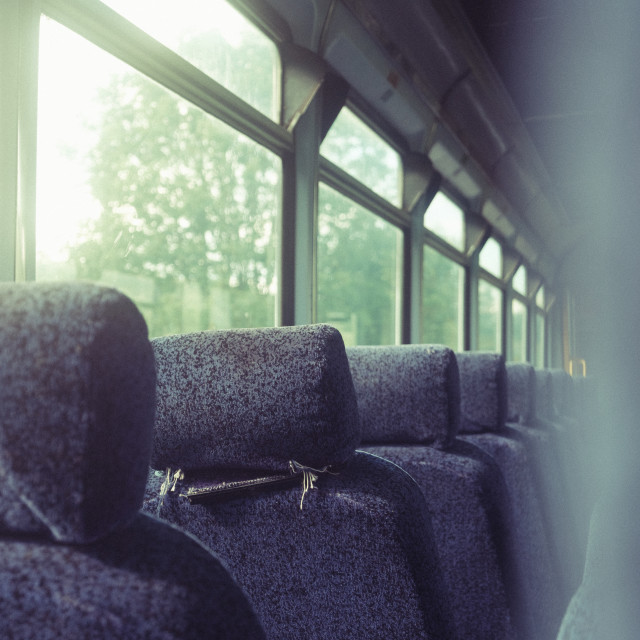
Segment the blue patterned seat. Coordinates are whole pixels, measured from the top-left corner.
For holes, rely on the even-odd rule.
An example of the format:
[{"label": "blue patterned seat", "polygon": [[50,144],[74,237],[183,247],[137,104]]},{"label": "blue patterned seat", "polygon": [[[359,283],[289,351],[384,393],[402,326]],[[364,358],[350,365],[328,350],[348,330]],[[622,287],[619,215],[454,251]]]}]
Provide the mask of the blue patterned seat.
[{"label": "blue patterned seat", "polygon": [[514,510],[515,522],[514,534],[518,550],[517,558],[524,580],[530,635],[536,639],[545,640],[555,638],[565,607],[565,601],[561,573],[556,564],[549,532],[545,525],[543,507],[526,441],[521,434],[505,424],[508,408],[506,366],[502,355],[485,352],[459,352],[457,356],[460,373],[461,395],[461,413],[460,438],[482,449],[495,459],[503,473]]},{"label": "blue patterned seat", "polygon": [[224,559],[253,602],[269,639],[450,638],[450,612],[444,595],[429,516],[420,490],[408,474],[386,460],[355,450],[361,436],[356,400],[341,335],[326,325],[205,332],[153,340],[158,376],[158,405],[152,465],[160,474],[152,476],[147,491],[146,508],[196,535]]},{"label": "blue patterned seat", "polygon": [[453,618],[459,638],[494,640],[523,637],[523,616],[520,584],[511,536],[512,512],[503,477],[496,463],[480,449],[456,439],[459,422],[460,385],[456,357],[449,348],[438,346],[404,346],[352,347],[347,349],[363,427],[363,449],[392,461],[412,475],[424,493],[433,524],[437,548],[454,613]]},{"label": "blue patterned seat", "polygon": [[567,602],[579,582],[584,561],[584,546],[578,543],[577,537],[582,533],[576,526],[576,505],[569,491],[569,480],[563,458],[561,436],[548,421],[538,421],[536,417],[536,374],[532,365],[524,363],[507,363],[508,403],[507,428],[518,433],[526,444],[535,484],[539,491],[541,509],[555,565],[559,570],[563,591],[563,602]]},{"label": "blue patterned seat", "polygon": [[265,637],[249,602],[225,569],[199,542],[165,523],[140,513],[150,455],[155,405],[154,359],[144,320],[130,300],[113,290],[86,284],[60,285],[0,285],[0,637],[24,640],[53,638],[92,639],[184,638],[257,639]]}]

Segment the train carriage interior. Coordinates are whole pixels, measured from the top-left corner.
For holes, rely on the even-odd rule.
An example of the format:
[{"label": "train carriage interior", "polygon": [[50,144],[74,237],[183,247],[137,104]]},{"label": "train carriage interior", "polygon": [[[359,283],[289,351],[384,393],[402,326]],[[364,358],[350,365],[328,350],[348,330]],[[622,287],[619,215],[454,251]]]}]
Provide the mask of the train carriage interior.
[{"label": "train carriage interior", "polygon": [[640,272],[640,80],[638,76],[640,8],[631,0],[184,0],[0,0],[0,635],[9,638],[171,638],[563,640],[636,639],[640,633],[639,431],[640,297],[634,284]]}]

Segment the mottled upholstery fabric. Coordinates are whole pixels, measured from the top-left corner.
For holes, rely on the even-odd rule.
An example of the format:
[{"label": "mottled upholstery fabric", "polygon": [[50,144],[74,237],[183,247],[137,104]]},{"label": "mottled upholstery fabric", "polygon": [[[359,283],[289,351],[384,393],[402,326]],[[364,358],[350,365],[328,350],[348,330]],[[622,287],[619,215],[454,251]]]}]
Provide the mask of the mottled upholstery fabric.
[{"label": "mottled upholstery fabric", "polygon": [[[507,375],[503,356],[483,353],[458,353],[461,383],[461,396],[463,400],[461,431],[464,425],[471,425],[471,432],[459,437],[465,441],[477,446],[495,459],[505,478],[515,518],[514,536],[518,550],[517,561],[524,580],[524,594],[528,616],[529,635],[537,640],[549,640],[555,637],[564,609],[562,582],[555,560],[552,541],[545,523],[540,487],[536,483],[534,468],[526,442],[521,433],[504,425],[507,404]],[[476,393],[484,394],[484,400],[472,400]],[[477,432],[482,425],[484,432]]]},{"label": "mottled upholstery fabric", "polygon": [[533,365],[521,363],[507,363],[507,372],[509,404],[508,428],[517,432],[526,446],[535,485],[539,491],[541,514],[548,537],[553,564],[557,568],[563,591],[562,595],[564,604],[576,588],[579,581],[584,559],[582,545],[578,543],[574,510],[576,506],[569,491],[567,474],[564,467],[559,436],[553,429],[536,427],[535,403],[536,381]]},{"label": "mottled upholstery fabric", "polygon": [[383,443],[422,444],[434,444],[445,447],[454,440],[459,424],[460,396],[459,376],[456,358],[452,350],[443,346],[419,345],[397,346],[361,346],[348,348],[347,353],[358,400],[358,406],[362,423],[362,441],[369,444]]},{"label": "mottled upholstery fabric", "polygon": [[500,354],[485,352],[458,352],[457,357],[461,383],[461,410],[460,433],[479,433],[487,431],[497,432],[504,426],[507,410],[506,375],[504,357]]},{"label": "mottled upholstery fabric", "polygon": [[198,542],[164,523],[139,513],[147,477],[155,408],[155,366],[145,322],[131,301],[114,290],[87,284],[0,284],[0,637],[24,640],[56,638],[84,639],[203,638],[262,639],[264,635],[250,604],[223,565]]},{"label": "mottled upholstery fabric", "polygon": [[536,418],[539,425],[548,427],[550,422],[553,418],[554,413],[553,404],[553,398],[551,386],[551,374],[549,370],[543,369],[535,369],[536,389],[535,393],[536,405]]},{"label": "mottled upholstery fabric", "polygon": [[535,394],[536,388],[535,371],[532,365],[523,363],[506,363],[507,378],[508,400],[507,422],[515,424],[523,424],[531,426],[535,416]]},{"label": "mottled upholstery fabric", "polygon": [[443,346],[391,346],[387,347],[354,347],[347,350],[361,413],[366,450],[398,464],[415,479],[425,496],[434,531],[438,555],[443,572],[457,637],[469,640],[495,640],[523,637],[522,585],[518,575],[512,536],[512,512],[503,477],[496,463],[486,454],[472,445],[455,440],[459,415],[454,406],[460,402],[459,378],[453,352]]},{"label": "mottled upholstery fabric", "polygon": [[231,577],[226,567],[196,540],[168,524],[141,513],[129,525],[89,545],[64,545],[40,540],[0,537],[0,637],[27,640],[67,639],[72,640],[98,639],[227,640],[263,640],[264,633],[245,595]]},{"label": "mottled upholstery fabric", "polygon": [[0,505],[0,532],[45,534],[61,542],[87,542],[99,538],[132,519],[140,507],[146,479],[146,467],[150,452],[154,411],[154,365],[145,322],[131,301],[114,290],[86,285],[0,285]]},{"label": "mottled upholstery fabric", "polygon": [[312,467],[341,464],[351,455],[361,436],[352,382],[344,356],[344,344],[338,331],[326,325],[204,332],[155,339],[152,343],[156,357],[158,381],[158,405],[152,466],[158,470],[170,466],[191,469],[207,467],[288,471],[290,459]]},{"label": "mottled upholstery fabric", "polygon": [[[162,472],[150,476],[144,508],[194,534],[223,558],[242,587],[249,595],[270,640],[399,639],[453,638],[448,606],[435,551],[431,522],[420,489],[409,475],[390,462],[354,449],[360,434],[355,397],[340,333],[321,325],[305,327],[195,334],[189,339],[177,337],[154,343],[159,370],[164,381],[161,394],[183,394],[183,379],[197,384],[203,405],[195,408],[193,391],[186,393],[182,417],[174,404],[158,400],[158,426],[163,444],[157,458],[170,468],[185,465],[185,479],[176,483],[176,490],[161,494]],[[257,475],[267,470],[280,471],[291,459],[323,469],[327,464],[341,463],[329,473],[318,473],[313,487],[303,496],[302,482],[290,487],[234,495],[233,499],[207,504],[190,504],[184,490],[248,475],[253,464]]]}]

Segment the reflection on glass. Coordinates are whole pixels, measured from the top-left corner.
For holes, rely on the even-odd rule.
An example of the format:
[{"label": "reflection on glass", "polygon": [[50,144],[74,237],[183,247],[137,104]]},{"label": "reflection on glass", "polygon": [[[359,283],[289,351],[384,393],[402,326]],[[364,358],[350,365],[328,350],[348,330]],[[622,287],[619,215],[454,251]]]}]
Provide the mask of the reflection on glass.
[{"label": "reflection on glass", "polygon": [[536,349],[535,366],[542,369],[545,365],[545,316],[541,313],[536,313],[536,320],[535,324],[536,330],[536,335],[535,339]]},{"label": "reflection on glass", "polygon": [[277,220],[281,174],[279,158],[52,21],[42,19],[39,87],[36,274],[38,279],[87,279],[115,286],[133,298],[145,316],[152,336],[204,329],[273,325],[275,318]]},{"label": "reflection on glass", "polygon": [[268,37],[228,4],[225,0],[184,0],[180,2],[173,0],[103,0],[103,2],[130,21],[273,120],[277,119],[278,109],[274,80],[279,69],[279,58],[276,46]]},{"label": "reflection on glass", "polygon": [[479,263],[481,267],[496,277],[501,278],[502,276],[502,249],[499,243],[493,238],[489,238],[481,250],[479,257]]},{"label": "reflection on glass", "polygon": [[343,108],[330,129],[321,146],[321,154],[375,192],[395,205],[400,206],[400,192],[401,166],[399,154],[387,144],[382,138],[366,125],[348,108]]},{"label": "reflection on glass", "polygon": [[423,342],[437,344],[443,344],[455,350],[463,350],[463,316],[464,268],[447,258],[431,247],[424,246],[423,275]]},{"label": "reflection on glass", "polygon": [[366,344],[392,344],[396,341],[397,277],[399,230],[325,185],[320,185],[317,245],[317,320],[335,326],[340,330],[347,345]]},{"label": "reflection on glass", "polygon": [[502,320],[502,312],[503,296],[501,290],[480,278],[478,285],[479,314],[478,337],[478,349],[482,351],[488,351],[501,352]]},{"label": "reflection on glass", "polygon": [[514,290],[524,296],[528,295],[527,294],[527,280],[526,267],[523,265],[521,265],[516,272],[513,277],[512,282],[512,286]]},{"label": "reflection on glass", "polygon": [[525,362],[527,359],[526,349],[527,327],[527,306],[518,300],[514,299],[512,303],[512,360],[518,362]]},{"label": "reflection on glass", "polygon": [[458,250],[463,251],[465,247],[465,225],[464,212],[445,195],[441,192],[438,192],[426,211],[424,218],[424,226],[440,237]]}]

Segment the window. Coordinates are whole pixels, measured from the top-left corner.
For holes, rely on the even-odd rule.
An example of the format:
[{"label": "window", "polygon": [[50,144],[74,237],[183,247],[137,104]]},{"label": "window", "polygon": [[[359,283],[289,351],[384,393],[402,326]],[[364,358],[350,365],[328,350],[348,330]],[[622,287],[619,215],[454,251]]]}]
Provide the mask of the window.
[{"label": "window", "polygon": [[423,275],[423,342],[435,344],[444,344],[455,350],[463,350],[463,300],[465,269],[429,246],[424,246]]},{"label": "window", "polygon": [[498,278],[502,278],[502,272],[503,268],[502,261],[502,249],[499,243],[493,238],[489,238],[481,250],[479,257],[479,263],[481,267],[494,276]]},{"label": "window", "polygon": [[442,192],[438,192],[425,213],[424,220],[424,226],[444,240],[449,244],[460,251],[464,251],[465,245],[465,219],[463,210],[456,205],[446,196]]},{"label": "window", "polygon": [[525,362],[527,358],[527,305],[516,299],[512,299],[512,318],[511,357],[513,361],[520,362]]},{"label": "window", "polygon": [[396,326],[398,255],[399,230],[327,186],[320,184],[317,259],[317,319],[335,326],[340,330],[347,345],[366,344],[393,344],[396,340]]},{"label": "window", "polygon": [[110,7],[127,19],[273,120],[277,120],[279,106],[276,94],[276,80],[279,69],[279,58],[276,46],[269,38],[234,9],[224,0],[187,0],[180,2],[173,0],[102,0]]},{"label": "window", "polygon": [[526,267],[522,264],[517,270],[513,277],[512,282],[512,286],[515,291],[523,296],[527,296],[527,278]]},{"label": "window", "polygon": [[482,351],[487,351],[502,352],[502,313],[503,295],[501,290],[480,278],[478,285],[479,315],[478,338],[478,349]]},{"label": "window", "polygon": [[151,336],[203,329],[273,325],[275,320],[277,222],[280,196],[281,162],[275,155],[46,17],[41,26],[38,135],[37,233],[36,277],[40,279],[85,278],[117,287],[132,297],[147,319]]},{"label": "window", "polygon": [[342,169],[364,184],[370,189],[396,206],[400,206],[401,161],[398,153],[376,133],[366,125],[349,108],[343,108],[330,129],[321,146],[321,154]]}]

